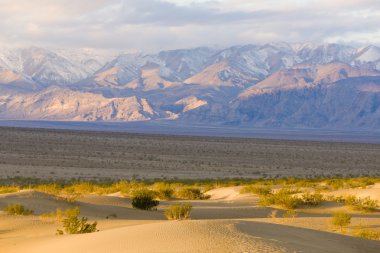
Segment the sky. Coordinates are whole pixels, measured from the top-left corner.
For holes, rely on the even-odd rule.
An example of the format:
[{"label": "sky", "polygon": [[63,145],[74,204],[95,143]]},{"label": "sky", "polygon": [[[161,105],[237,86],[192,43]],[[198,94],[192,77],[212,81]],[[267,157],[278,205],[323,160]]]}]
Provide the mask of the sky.
[{"label": "sky", "polygon": [[339,43],[359,45],[373,44],[380,45],[380,0],[375,0],[0,0],[0,45],[11,46],[38,46],[66,48],[94,48],[151,51],[202,46],[222,47],[245,44],[260,44],[283,41],[288,42]]}]

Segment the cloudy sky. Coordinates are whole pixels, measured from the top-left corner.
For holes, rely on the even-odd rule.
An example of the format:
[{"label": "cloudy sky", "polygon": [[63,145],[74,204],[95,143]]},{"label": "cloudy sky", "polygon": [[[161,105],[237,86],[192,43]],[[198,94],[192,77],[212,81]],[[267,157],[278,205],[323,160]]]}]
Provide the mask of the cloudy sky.
[{"label": "cloudy sky", "polygon": [[0,0],[0,45],[29,45],[55,47],[65,47],[112,48],[126,50],[136,50],[153,51],[157,50],[201,46],[215,46],[220,47],[239,44],[283,41],[292,42],[331,42],[380,45],[380,0],[375,0]]}]

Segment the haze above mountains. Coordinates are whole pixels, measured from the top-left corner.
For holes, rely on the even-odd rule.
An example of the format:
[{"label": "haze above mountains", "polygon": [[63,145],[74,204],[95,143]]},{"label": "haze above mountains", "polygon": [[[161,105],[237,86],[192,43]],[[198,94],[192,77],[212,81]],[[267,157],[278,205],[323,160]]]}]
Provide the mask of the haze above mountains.
[{"label": "haze above mountains", "polygon": [[178,121],[185,124],[229,125],[251,127],[294,128],[363,129],[380,129],[380,48],[373,46],[358,48],[336,44],[304,44],[272,43],[264,45],[251,45],[237,46],[224,49],[200,48],[165,51],[154,54],[130,54],[114,55],[103,51],[91,50],[49,50],[41,48],[0,49],[0,119],[87,121],[138,121],[161,120]]}]

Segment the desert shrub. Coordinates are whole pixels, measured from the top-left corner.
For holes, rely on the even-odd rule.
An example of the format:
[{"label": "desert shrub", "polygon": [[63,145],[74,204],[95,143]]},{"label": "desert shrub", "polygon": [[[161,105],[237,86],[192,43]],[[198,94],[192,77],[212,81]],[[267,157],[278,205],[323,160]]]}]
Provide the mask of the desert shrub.
[{"label": "desert shrub", "polygon": [[189,218],[192,207],[190,203],[183,203],[179,204],[171,205],[165,210],[165,216],[166,216],[168,220],[185,220]]},{"label": "desert shrub", "polygon": [[338,190],[339,189],[344,188],[345,185],[343,180],[339,179],[328,179],[330,180],[326,180],[326,185],[330,188],[334,190]]},{"label": "desert shrub", "polygon": [[56,196],[58,196],[60,192],[62,189],[63,188],[56,184],[42,184],[35,187],[36,192],[37,191],[42,192]]},{"label": "desert shrub", "polygon": [[367,212],[371,212],[375,211],[378,206],[378,202],[377,200],[373,200],[369,197],[364,197],[366,198],[357,198],[354,204],[352,205],[353,209],[360,211]]},{"label": "desert shrub", "polygon": [[5,207],[4,211],[9,215],[24,215],[24,216],[33,214],[34,211],[27,208],[20,204],[9,204]]},{"label": "desert shrub", "polygon": [[380,239],[380,233],[375,231],[374,231],[368,227],[363,227],[361,224],[355,229],[354,236],[366,239],[375,240],[376,240]]},{"label": "desert shrub", "polygon": [[72,190],[71,191],[78,193],[83,194],[89,194],[94,192],[96,188],[96,187],[93,183],[87,182],[79,182],[81,183],[76,183],[68,187]]},{"label": "desert shrub", "polygon": [[275,196],[275,204],[280,206],[286,209],[292,209],[296,208],[300,205],[301,201],[299,198],[288,194],[278,194],[276,195]]},{"label": "desert shrub", "polygon": [[293,195],[294,190],[282,189],[274,193],[260,196],[260,197],[259,201],[260,205],[265,206],[277,205],[283,208],[288,209],[292,209],[296,208],[300,205],[302,204],[302,200],[298,197]]},{"label": "desert shrub", "polygon": [[324,199],[322,194],[318,192],[312,193],[308,192],[304,192],[306,193],[302,194],[302,204],[308,206],[316,206],[320,204]]},{"label": "desert shrub", "polygon": [[57,208],[56,211],[55,211],[48,213],[44,213],[40,215],[40,218],[44,220],[46,219],[47,220],[62,221],[65,215],[65,211],[59,208]]},{"label": "desert shrub", "polygon": [[298,187],[309,188],[315,188],[319,187],[319,186],[318,182],[316,182],[308,180],[303,179],[303,180],[296,181],[294,184],[294,186]]},{"label": "desert shrub", "polygon": [[344,203],[346,205],[351,207],[355,210],[365,212],[371,212],[375,211],[378,207],[379,205],[377,200],[374,200],[369,197],[361,198],[357,198],[357,197],[353,195],[349,195],[344,197],[342,196],[337,197],[334,199],[338,202]]},{"label": "desert shrub", "polygon": [[153,187],[157,193],[157,197],[162,200],[169,200],[173,198],[174,192],[174,191],[170,185],[170,184],[161,183],[157,183],[153,185]]},{"label": "desert shrub", "polygon": [[297,216],[297,212],[293,210],[287,210],[286,214],[285,212],[283,216],[285,218],[293,218],[293,219]]},{"label": "desert shrub", "polygon": [[58,195],[58,198],[70,203],[74,203],[75,202],[83,196],[83,194],[82,193],[75,190],[75,188],[71,187],[63,189]]},{"label": "desert shrub", "polygon": [[159,199],[164,200],[168,200],[172,199],[174,194],[174,190],[170,188],[166,188],[164,189],[160,189],[157,191],[157,195]]},{"label": "desert shrub", "polygon": [[343,197],[343,203],[346,205],[350,206],[354,206],[356,204],[357,200],[356,196],[352,195],[347,195],[349,196]]},{"label": "desert shrub", "polygon": [[[77,191],[75,187],[73,186],[63,187],[56,184],[45,184],[43,185],[38,185],[35,189],[38,191],[46,193],[55,196],[56,199],[66,201],[70,203],[76,202],[83,195],[81,192]],[[82,185],[78,185],[79,189]],[[82,187],[85,185],[84,183]]]},{"label": "desert shrub", "polygon": [[346,183],[349,188],[367,188],[367,186],[374,185],[376,183],[374,179],[370,178],[352,178],[354,179],[349,179]]},{"label": "desert shrub", "polygon": [[337,227],[341,227],[340,228],[343,232],[343,228],[347,226],[351,223],[351,215],[347,213],[343,212],[336,212],[333,216],[331,221],[332,225],[333,225]]},{"label": "desert shrub", "polygon": [[155,200],[157,193],[154,191],[148,189],[142,188],[143,189],[135,190],[132,194],[132,206],[135,208],[145,210],[151,210],[155,207],[159,205],[159,201]]},{"label": "desert shrub", "polygon": [[241,189],[240,193],[244,194],[246,193],[250,193],[260,195],[268,195],[270,194],[272,190],[270,186],[251,185],[250,185],[248,186],[246,186]]},{"label": "desert shrub", "polygon": [[121,181],[115,184],[115,188],[123,194],[121,195],[128,196],[132,196],[134,192],[142,188],[145,188],[146,186],[145,184],[140,182],[134,181]]},{"label": "desert shrub", "polygon": [[0,194],[12,193],[16,192],[20,190],[19,187],[7,186],[0,186]]},{"label": "desert shrub", "polygon": [[276,204],[275,199],[273,194],[269,194],[267,195],[261,195],[259,199],[259,205],[264,206],[271,206]]},{"label": "desert shrub", "polygon": [[200,189],[197,188],[187,187],[179,190],[176,194],[179,198],[190,199],[197,199],[202,200],[209,199],[210,197],[209,195],[205,195]]},{"label": "desert shrub", "polygon": [[67,209],[65,212],[64,218],[62,219],[63,229],[61,230],[57,230],[57,234],[61,235],[62,234],[66,233],[67,234],[80,234],[96,232],[97,222],[92,223],[92,224],[88,223],[88,219],[85,217],[79,218],[80,211],[78,207],[71,209]]}]

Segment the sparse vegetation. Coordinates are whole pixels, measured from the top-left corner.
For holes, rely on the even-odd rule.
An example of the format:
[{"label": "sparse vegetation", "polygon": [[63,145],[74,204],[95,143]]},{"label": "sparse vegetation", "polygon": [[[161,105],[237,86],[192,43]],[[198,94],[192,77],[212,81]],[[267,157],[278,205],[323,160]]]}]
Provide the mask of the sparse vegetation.
[{"label": "sparse vegetation", "polygon": [[[4,185],[0,187],[0,193],[6,193],[13,192],[25,189],[30,189],[50,194],[59,199],[73,202],[85,194],[96,194],[101,195],[119,192],[124,196],[130,197],[134,191],[143,188],[147,188],[155,191],[159,199],[169,199],[174,196],[191,199],[197,199],[201,198],[203,192],[210,189],[233,186],[243,186],[241,193],[251,193],[261,195],[271,194],[273,186],[277,186],[284,187],[287,191],[292,190],[293,194],[301,192],[298,187],[305,187],[311,189],[317,193],[324,189],[325,191],[340,187],[347,188],[351,186],[356,187],[364,187],[376,183],[380,183],[380,177],[348,178],[337,178],[333,179],[327,178],[318,178],[304,179],[300,178],[260,179],[220,179],[216,180],[210,179],[197,180],[187,179],[169,179],[165,180],[161,179],[143,180],[125,180],[119,181],[110,179],[106,179],[93,181],[87,181],[75,179],[65,180],[47,180],[17,177],[17,178],[0,179],[0,183]],[[340,186],[338,187],[331,187],[335,184]],[[10,183],[14,186],[5,186]],[[317,195],[312,196],[317,198]]]},{"label": "sparse vegetation", "polygon": [[157,193],[157,197],[161,200],[168,200],[172,199],[174,195],[174,191],[172,187],[168,184],[163,182],[158,182],[153,185],[153,190],[154,188]]},{"label": "sparse vegetation", "polygon": [[84,189],[82,189],[75,184],[70,185],[66,186],[62,186],[55,184],[44,184],[40,185],[37,185],[36,190],[42,192],[55,196],[56,199],[67,201],[67,202],[72,203],[76,202],[79,198],[83,196],[83,192],[80,191]]},{"label": "sparse vegetation", "polygon": [[286,211],[288,212],[284,213],[283,217],[286,218],[290,218],[294,219],[297,215],[297,212],[294,210],[288,210]]},{"label": "sparse vegetation", "polygon": [[274,222],[277,218],[278,210],[275,209],[271,210],[271,211],[268,216],[268,218],[271,218]]},{"label": "sparse vegetation", "polygon": [[19,187],[15,187],[11,186],[7,187],[8,186],[0,186],[0,194],[14,193],[15,192],[19,191]]},{"label": "sparse vegetation", "polygon": [[170,220],[184,220],[189,219],[192,207],[190,203],[184,203],[178,204],[178,203],[174,205],[170,205],[165,211],[165,216]]},{"label": "sparse vegetation", "polygon": [[353,195],[348,195],[346,196],[340,196],[335,198],[336,202],[341,202],[348,206],[353,207],[351,208],[358,211],[367,212],[374,212],[379,206],[378,201],[374,200],[369,197],[359,198]]},{"label": "sparse vegetation", "polygon": [[65,211],[59,208],[57,208],[56,211],[48,213],[41,214],[40,217],[41,219],[45,220],[62,221],[65,215]]},{"label": "sparse vegetation", "polygon": [[351,215],[345,212],[336,212],[333,216],[331,221],[332,225],[333,225],[340,228],[341,231],[343,232],[344,227],[348,226],[351,222]]},{"label": "sparse vegetation", "polygon": [[380,238],[380,232],[377,232],[371,229],[367,226],[368,227],[363,227],[361,223],[355,230],[354,234],[353,234],[354,236],[366,239],[373,240],[379,240]]},{"label": "sparse vegetation", "polygon": [[88,223],[88,219],[85,217],[79,218],[80,211],[78,207],[71,209],[67,209],[65,212],[63,220],[62,218],[63,229],[59,230],[57,230],[57,234],[60,235],[65,234],[63,233],[70,234],[77,234],[92,233],[97,231],[97,222],[92,223],[92,224]]},{"label": "sparse vegetation", "polygon": [[177,197],[185,199],[202,200],[209,199],[210,197],[209,195],[205,195],[200,189],[191,187],[187,187],[181,189],[176,193]]},{"label": "sparse vegetation", "polygon": [[9,204],[5,207],[4,211],[9,215],[21,215],[25,216],[28,215],[32,215],[34,211],[30,209],[29,209],[24,206],[20,204]]},{"label": "sparse vegetation", "polygon": [[260,196],[259,203],[263,206],[267,206],[276,205],[286,209],[293,209],[298,207],[298,206],[302,204],[302,200],[299,197],[292,195],[297,192],[296,190],[284,188],[285,189],[281,189],[274,193],[269,194]]},{"label": "sparse vegetation", "polygon": [[155,200],[156,194],[157,193],[153,191],[148,189],[142,188],[143,189],[136,190],[133,192],[132,197],[132,206],[135,208],[145,210],[151,210],[157,206],[159,205],[159,201]]},{"label": "sparse vegetation", "polygon": [[250,185],[242,188],[240,193],[245,194],[245,193],[249,193],[256,194],[262,196],[268,195],[270,194],[272,190],[270,186],[260,185]]},{"label": "sparse vegetation", "polygon": [[319,192],[311,193],[307,191],[308,192],[303,193],[302,196],[302,204],[306,206],[318,206],[324,199],[323,195],[320,193]]}]

